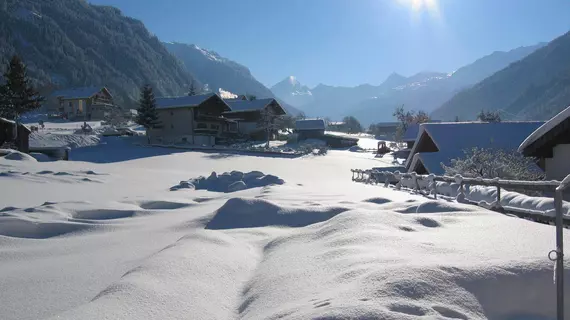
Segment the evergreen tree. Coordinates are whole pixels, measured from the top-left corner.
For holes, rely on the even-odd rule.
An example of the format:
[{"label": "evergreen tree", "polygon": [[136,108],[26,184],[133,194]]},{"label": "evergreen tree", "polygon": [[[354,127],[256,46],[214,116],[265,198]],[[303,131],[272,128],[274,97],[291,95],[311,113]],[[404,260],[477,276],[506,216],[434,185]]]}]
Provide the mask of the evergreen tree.
[{"label": "evergreen tree", "polygon": [[194,96],[198,94],[197,91],[197,89],[195,85],[195,81],[193,79],[192,82],[191,82],[188,94],[188,96]]},{"label": "evergreen tree", "polygon": [[351,116],[347,116],[343,118],[343,122],[345,123],[348,130],[348,133],[359,133],[363,131],[362,125],[360,123],[355,117]]},{"label": "evergreen tree", "polygon": [[5,83],[0,88],[0,116],[6,118],[17,121],[22,114],[39,108],[44,99],[34,87],[30,83],[25,66],[19,56],[14,55],[8,65],[8,67],[4,75]]},{"label": "evergreen tree", "polygon": [[145,85],[141,90],[140,98],[139,102],[138,115],[136,119],[136,123],[142,126],[146,129],[147,140],[150,145],[150,134],[149,130],[155,127],[159,124],[159,117],[158,112],[156,108],[156,100],[153,91],[152,87],[149,85]]},{"label": "evergreen tree", "polygon": [[482,122],[501,122],[501,117],[499,112],[498,111],[494,112],[492,111],[488,111],[480,110],[482,111],[478,114],[477,119],[478,120]]}]

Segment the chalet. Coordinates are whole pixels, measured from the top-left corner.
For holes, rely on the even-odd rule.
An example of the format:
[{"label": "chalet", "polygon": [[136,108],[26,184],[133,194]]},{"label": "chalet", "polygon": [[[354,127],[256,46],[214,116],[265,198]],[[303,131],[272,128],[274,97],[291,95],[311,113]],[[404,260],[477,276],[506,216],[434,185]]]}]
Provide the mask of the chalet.
[{"label": "chalet", "polygon": [[298,140],[303,140],[317,138],[322,138],[325,133],[325,124],[324,120],[320,119],[309,119],[305,120],[297,120],[295,124],[295,128],[294,132],[298,134]]},{"label": "chalet", "polygon": [[16,122],[2,118],[0,118],[0,148],[12,147],[16,149],[21,152],[29,153],[29,138],[31,131],[25,125],[21,124],[16,124]]},{"label": "chalet", "polygon": [[231,110],[223,113],[224,117],[239,122],[239,133],[242,135],[248,136],[254,139],[264,140],[266,134],[261,120],[264,112],[270,114],[276,118],[287,114],[282,106],[273,98],[266,99],[247,100],[241,99],[227,99],[225,101]]},{"label": "chalet", "polygon": [[159,143],[185,143],[199,145],[214,145],[217,138],[230,133],[237,133],[238,129],[238,124],[234,121],[224,118],[221,114],[231,110],[223,99],[218,95],[214,93],[201,95],[174,97],[157,98],[156,102],[159,115],[159,125],[150,131],[151,141]]},{"label": "chalet", "polygon": [[475,147],[516,151],[521,142],[531,133],[541,126],[545,122],[464,122],[453,122],[449,123],[425,123],[420,125],[416,141],[413,146],[406,162],[407,171],[422,174],[444,174],[442,164],[450,165],[452,159],[464,157],[464,152]]},{"label": "chalet", "polygon": [[108,112],[116,107],[113,101],[113,97],[108,89],[104,87],[85,87],[81,88],[77,88],[61,90],[55,92],[50,95],[50,100],[48,104],[48,112],[56,112],[66,119],[77,120],[102,120]]},{"label": "chalet", "polygon": [[402,137],[402,141],[406,144],[408,149],[410,149],[414,146],[416,139],[417,139],[420,126],[419,124],[410,124]]},{"label": "chalet", "polygon": [[518,149],[525,156],[537,158],[540,167],[545,171],[546,179],[552,179],[561,180],[570,174],[570,106],[545,123],[529,135],[520,145]]}]

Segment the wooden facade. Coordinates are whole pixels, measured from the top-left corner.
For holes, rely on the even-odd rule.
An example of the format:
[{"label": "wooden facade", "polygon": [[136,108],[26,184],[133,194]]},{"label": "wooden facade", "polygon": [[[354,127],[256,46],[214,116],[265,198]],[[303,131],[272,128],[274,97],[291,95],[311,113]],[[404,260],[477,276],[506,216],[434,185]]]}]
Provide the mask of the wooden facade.
[{"label": "wooden facade", "polygon": [[108,89],[104,87],[102,88],[84,88],[64,90],[56,92],[52,95],[55,99],[55,103],[56,107],[54,111],[61,115],[64,119],[89,121],[90,120],[102,120],[112,109],[117,108],[114,104],[113,97]]},{"label": "wooden facade", "polygon": [[223,117],[222,113],[230,110],[228,105],[217,94],[210,94],[208,95],[188,96],[169,98],[157,98],[157,105],[160,124],[150,131],[152,140],[159,143],[184,143],[202,145],[214,145],[217,138],[223,138],[227,136],[238,132],[238,123],[229,119]]},{"label": "wooden facade", "polygon": [[21,124],[16,125],[16,123],[12,121],[0,118],[0,146],[6,146],[15,147],[19,152],[29,153],[29,137],[31,132],[25,125]]}]

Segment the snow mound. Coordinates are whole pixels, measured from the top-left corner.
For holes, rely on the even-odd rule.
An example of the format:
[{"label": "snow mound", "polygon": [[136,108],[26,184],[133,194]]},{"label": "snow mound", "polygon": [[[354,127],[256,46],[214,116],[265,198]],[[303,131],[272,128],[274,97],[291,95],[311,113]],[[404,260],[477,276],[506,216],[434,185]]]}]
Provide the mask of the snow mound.
[{"label": "snow mound", "polygon": [[108,209],[95,209],[91,210],[81,210],[74,213],[73,217],[77,219],[92,220],[113,220],[133,217],[137,215],[137,211],[135,210]]},{"label": "snow mound", "polygon": [[15,150],[9,149],[0,149],[0,156],[3,156],[4,159],[18,161],[28,161],[37,162],[37,160],[33,157],[29,155]]},{"label": "snow mound", "polygon": [[368,199],[363,201],[366,202],[377,204],[384,204],[392,202],[390,199],[383,198],[379,197]]},{"label": "snow mound", "polygon": [[38,223],[34,221],[12,217],[0,217],[0,235],[5,236],[18,238],[41,239],[46,239],[74,232],[82,231],[93,228],[93,226],[83,224],[68,222],[52,222]]},{"label": "snow mound", "polygon": [[231,198],[223,206],[216,211],[215,215],[205,228],[210,229],[224,229],[247,228],[254,228],[268,226],[302,227],[325,221],[341,213],[348,211],[349,209],[341,207],[326,207],[294,208],[281,206],[265,200],[257,199]]},{"label": "snow mound", "polygon": [[202,177],[191,179],[186,181],[182,181],[178,184],[170,188],[171,191],[175,191],[183,189],[187,189],[206,190],[216,192],[222,192],[229,193],[252,188],[263,187],[273,185],[283,185],[285,181],[274,175],[267,175],[259,171],[254,171],[246,173],[239,171],[233,171],[231,172],[225,172],[219,175],[214,171],[208,178]]},{"label": "snow mound", "polygon": [[236,315],[243,284],[256,267],[259,257],[249,244],[222,233],[202,231],[192,232],[146,259],[138,266],[127,271],[120,279],[98,293],[93,299],[66,312],[57,315],[53,320],[96,319],[233,319]]},{"label": "snow mound", "polygon": [[40,207],[36,208],[32,208],[20,209],[12,207],[8,207],[3,209],[0,215],[0,235],[9,237],[35,239],[46,239],[80,231],[84,231],[98,227],[91,224],[86,224],[70,221],[70,215],[60,210],[52,210]]},{"label": "snow mound", "polygon": [[30,157],[31,156],[37,160],[39,162],[50,162],[55,160],[51,158],[47,155],[42,153],[30,153]]},{"label": "snow mound", "polygon": [[174,202],[170,201],[144,201],[139,203],[139,205],[142,209],[149,210],[172,210],[184,208],[194,205],[191,203]]},{"label": "snow mound", "polygon": [[420,204],[416,209],[416,213],[435,213],[458,212],[472,212],[477,209],[470,206],[463,205],[451,202],[433,201],[428,201]]},{"label": "snow mound", "polygon": [[464,205],[452,202],[436,201],[427,201],[417,205],[413,205],[405,208],[399,209],[394,210],[400,213],[411,214],[415,213],[419,214],[430,213],[435,214],[457,212],[475,212],[477,208],[468,205]]}]

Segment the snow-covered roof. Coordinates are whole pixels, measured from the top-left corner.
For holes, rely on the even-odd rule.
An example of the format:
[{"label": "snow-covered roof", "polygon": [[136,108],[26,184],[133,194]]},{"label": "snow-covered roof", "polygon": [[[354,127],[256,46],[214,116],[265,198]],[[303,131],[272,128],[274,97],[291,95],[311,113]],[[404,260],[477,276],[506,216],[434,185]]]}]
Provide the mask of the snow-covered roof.
[{"label": "snow-covered roof", "polygon": [[345,122],[340,121],[338,122],[329,122],[329,124],[327,125],[332,126],[342,126],[346,124]]},{"label": "snow-covered roof", "polygon": [[280,108],[282,112],[281,114],[286,114],[285,110],[281,106],[275,99],[271,98],[265,98],[267,99],[244,100],[238,99],[234,99],[226,100],[226,102],[229,106],[232,112],[245,112],[258,111],[263,109],[269,105],[274,104]]},{"label": "snow-covered roof", "polygon": [[309,119],[307,120],[297,120],[295,124],[295,129],[298,130],[325,130],[325,125],[324,120],[320,119]]},{"label": "snow-covered roof", "polygon": [[402,140],[406,142],[411,141],[415,141],[418,136],[420,124],[412,124],[410,125],[409,125],[405,133],[402,138]]},{"label": "snow-covered roof", "polygon": [[[198,95],[190,96],[168,97],[162,97],[156,99],[157,109],[168,109],[190,107],[196,107],[200,105],[207,100],[213,97],[218,95],[214,93],[209,93],[207,94]],[[220,98],[221,102],[223,100]]]},{"label": "snow-covered roof", "polygon": [[5,118],[0,117],[0,122],[8,123],[11,124],[15,124],[15,121],[11,120],[9,120]]},{"label": "snow-covered roof", "polygon": [[525,149],[531,145],[543,136],[549,132],[562,123],[566,119],[570,118],[570,106],[565,109],[552,118],[537,129],[528,136],[519,146],[518,151],[522,153]]},{"label": "snow-covered roof", "polygon": [[409,157],[406,163],[408,168],[411,167],[415,157],[419,157],[427,168],[428,165],[434,172],[429,173],[442,173],[434,168],[441,168],[441,163],[450,164],[450,160],[462,156],[464,151],[475,147],[484,148],[490,148],[508,150],[516,150],[522,141],[531,133],[541,126],[545,122],[496,122],[492,123],[482,122],[452,122],[448,123],[426,123],[419,126],[418,138],[424,135],[432,139],[438,150],[437,152],[432,152],[426,153],[422,151],[420,156],[415,156],[420,145],[421,140],[418,140],[412,149]]},{"label": "snow-covered roof", "polygon": [[91,86],[89,87],[73,88],[60,90],[53,92],[51,96],[64,99],[74,99],[89,98],[101,91],[102,90],[107,88],[103,87],[99,87]]}]

